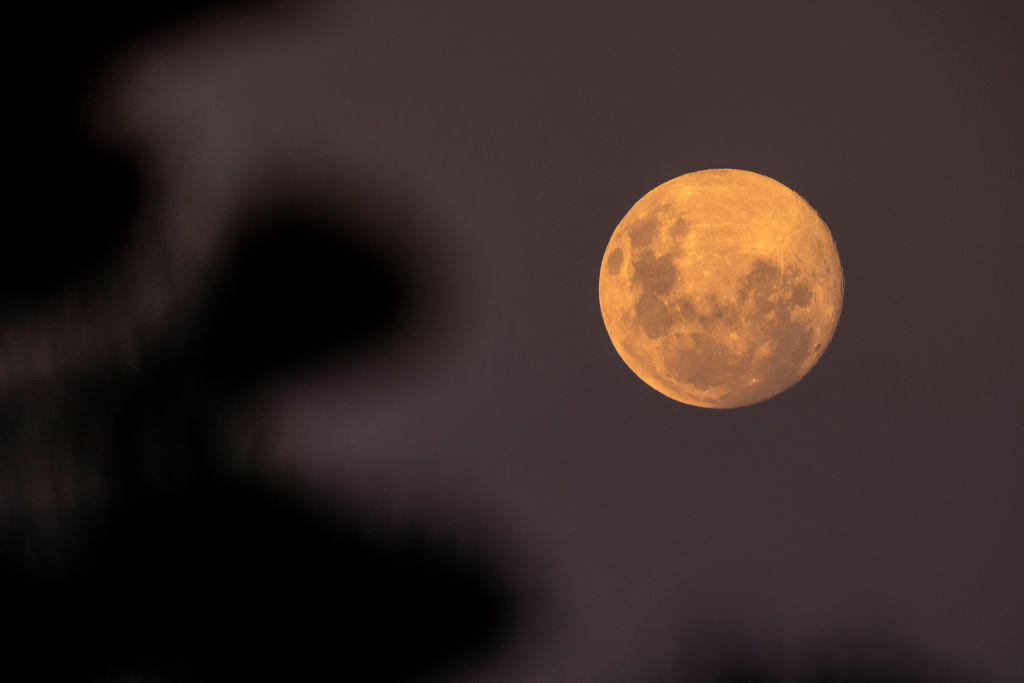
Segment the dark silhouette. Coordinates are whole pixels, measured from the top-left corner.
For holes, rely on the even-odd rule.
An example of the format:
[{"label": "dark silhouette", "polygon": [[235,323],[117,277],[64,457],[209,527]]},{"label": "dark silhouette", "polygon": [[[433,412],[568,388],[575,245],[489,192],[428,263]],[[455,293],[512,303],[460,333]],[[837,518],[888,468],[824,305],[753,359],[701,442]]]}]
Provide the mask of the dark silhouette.
[{"label": "dark silhouette", "polygon": [[[415,265],[392,247],[370,238],[381,227],[411,230],[402,217],[361,200],[319,197],[315,188],[299,187],[238,208],[231,231],[238,237],[215,266],[205,289],[161,338],[140,340],[133,364],[97,366],[0,389],[0,453],[4,506],[0,519],[0,609],[10,633],[0,646],[0,679],[7,681],[108,681],[137,676],[146,681],[322,680],[403,681],[452,670],[493,650],[510,637],[522,611],[517,588],[482,551],[470,551],[426,526],[389,524],[336,498],[323,500],[261,472],[259,445],[249,450],[230,445],[228,418],[245,412],[245,397],[268,382],[335,356],[354,357],[409,334],[407,322],[428,291],[414,276]],[[161,0],[157,2],[89,5],[68,2],[20,8],[12,49],[28,66],[12,78],[14,205],[0,244],[0,320],[26,314],[44,317],[72,291],[99,276],[133,240],[146,238],[137,219],[152,189],[138,151],[114,146],[92,135],[97,78],[121,47],[205,10],[235,5],[249,12],[268,3]]]},{"label": "dark silhouette", "polygon": [[[18,627],[4,660],[5,680],[103,681],[134,673],[158,681],[277,680],[327,678],[399,681],[456,668],[491,651],[512,635],[521,612],[518,590],[490,559],[445,540],[437,530],[389,525],[346,507],[343,500],[319,500],[260,472],[261,453],[237,450],[226,437],[227,418],[244,411],[244,397],[268,380],[307,367],[331,354],[349,354],[400,335],[415,300],[389,252],[353,246],[345,231],[365,227],[319,211],[313,223],[289,202],[287,211],[261,210],[253,222],[242,209],[243,229],[256,235],[228,250],[209,291],[169,338],[147,345],[136,368],[97,367],[78,375],[25,386],[0,400],[0,426],[7,439],[2,461],[20,513],[0,529],[0,597],[8,622]],[[53,492],[39,510],[31,496],[39,484]]]},{"label": "dark silhouette", "polygon": [[106,681],[118,675],[137,674],[156,681],[301,680],[350,680],[401,681],[461,664],[466,653],[485,654],[510,633],[514,603],[511,591],[488,571],[481,559],[450,545],[425,530],[389,528],[354,514],[326,513],[307,496],[257,479],[246,481],[213,479],[153,495],[145,492],[105,508],[79,529],[72,560],[45,574],[36,567],[6,565],[3,587],[6,622],[16,626],[4,659],[5,680]]},{"label": "dark silhouette", "polygon": [[97,124],[104,118],[98,81],[121,49],[142,38],[205,12],[235,6],[252,11],[269,6],[268,2],[245,3],[234,0],[163,0],[141,3],[118,2],[82,3],[65,0],[53,3],[15,3],[7,18],[5,96],[8,121],[6,144],[8,214],[17,218],[6,221],[0,236],[0,315],[31,313],[66,296],[69,289],[98,276],[137,235],[137,217],[151,188],[145,157],[129,138],[115,142],[96,137]]},{"label": "dark silhouette", "polygon": [[834,632],[808,642],[798,642],[787,645],[778,637],[757,637],[737,626],[727,624],[718,618],[696,625],[692,630],[693,635],[686,637],[679,657],[672,664],[670,673],[644,679],[656,683],[979,683],[984,680],[939,656],[925,652],[889,629],[878,627],[865,627]]},{"label": "dark silhouette", "polygon": [[382,243],[378,235],[383,223],[395,224],[387,213],[354,206],[334,206],[322,196],[284,196],[261,200],[243,209],[238,219],[239,238],[202,296],[190,350],[204,375],[226,389],[241,390],[257,380],[268,380],[282,372],[298,369],[339,354],[356,355],[402,337],[411,318],[424,304],[428,287],[417,275],[409,257]]}]

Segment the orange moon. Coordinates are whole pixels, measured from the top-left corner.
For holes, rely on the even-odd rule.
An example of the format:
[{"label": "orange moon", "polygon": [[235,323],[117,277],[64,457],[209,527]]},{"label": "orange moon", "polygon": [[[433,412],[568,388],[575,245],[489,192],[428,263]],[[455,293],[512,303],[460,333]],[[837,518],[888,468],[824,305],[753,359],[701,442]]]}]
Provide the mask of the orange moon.
[{"label": "orange moon", "polygon": [[614,347],[630,369],[647,384],[668,397],[690,405],[712,408],[732,408],[754,404],[772,397],[794,385],[811,370],[830,343],[841,312],[844,280],[836,246],[828,227],[800,195],[769,177],[743,170],[715,169],[684,174],[651,190],[630,209],[613,232],[602,261],[599,280],[599,300],[603,320]]}]

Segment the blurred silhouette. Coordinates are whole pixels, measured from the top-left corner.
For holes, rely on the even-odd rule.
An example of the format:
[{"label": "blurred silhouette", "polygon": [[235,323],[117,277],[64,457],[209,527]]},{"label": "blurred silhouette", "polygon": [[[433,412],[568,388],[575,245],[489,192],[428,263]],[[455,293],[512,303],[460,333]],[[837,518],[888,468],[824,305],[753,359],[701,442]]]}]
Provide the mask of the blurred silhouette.
[{"label": "blurred silhouette", "polygon": [[242,390],[256,380],[267,381],[282,372],[311,366],[329,356],[340,354],[356,355],[400,337],[417,309],[425,304],[426,283],[418,279],[408,257],[371,239],[382,232],[383,222],[394,224],[394,219],[378,211],[352,206],[332,206],[322,197],[289,195],[279,196],[272,195],[244,208],[238,219],[237,242],[229,251],[227,260],[209,284],[197,316],[196,338],[191,341],[191,350],[203,374],[227,390]]},{"label": "blurred silhouette", "polygon": [[387,250],[365,247],[354,235],[372,232],[372,225],[289,200],[282,205],[239,208],[241,241],[226,253],[209,290],[169,338],[150,342],[134,368],[102,367],[25,386],[0,399],[0,426],[8,440],[1,456],[14,510],[0,529],[0,602],[10,623],[19,625],[3,663],[5,680],[103,681],[129,674],[159,681],[277,680],[326,676],[350,680],[401,681],[455,668],[488,653],[512,635],[521,608],[514,583],[480,552],[471,552],[429,529],[390,526],[332,500],[324,502],[259,472],[262,454],[232,447],[224,423],[244,405],[244,397],[273,378],[312,367],[329,355],[350,354],[398,335],[415,308],[410,279]]},{"label": "blurred silhouette", "polygon": [[[411,262],[370,235],[416,230],[402,218],[350,199],[342,206],[301,188],[238,207],[230,233],[237,236],[211,274],[209,286],[162,338],[144,340],[132,363],[99,365],[0,389],[0,607],[11,630],[2,643],[0,681],[411,680],[450,671],[493,651],[510,637],[521,613],[521,595],[491,558],[449,540],[438,529],[384,522],[337,499],[323,500],[260,471],[260,445],[240,452],[229,436],[228,417],[246,409],[244,398],[269,382],[335,357],[356,357],[410,332],[405,324],[425,298]],[[0,245],[0,320],[26,314],[44,318],[74,290],[98,276],[132,240],[143,238],[137,219],[148,193],[144,160],[92,136],[96,77],[124,45],[199,12],[233,4],[252,12],[255,3],[163,0],[154,3],[23,6],[13,21],[20,29],[8,49],[20,58],[18,74],[12,74],[14,184],[10,193],[19,222],[7,223]]]},{"label": "blurred silhouette", "polygon": [[7,641],[4,680],[20,669],[26,680],[100,681],[131,673],[156,681],[301,680],[311,679],[400,681],[458,665],[467,653],[484,654],[509,634],[513,597],[504,584],[488,573],[480,558],[447,544],[424,530],[390,529],[356,515],[325,514],[308,496],[256,478],[245,481],[214,478],[154,494],[145,491],[107,507],[80,526],[72,562],[63,563],[53,572],[7,563],[2,586],[7,623],[18,625]]},{"label": "blurred silhouette", "polygon": [[147,191],[146,164],[139,152],[96,137],[96,124],[104,115],[97,81],[118,52],[133,41],[204,12],[235,6],[252,11],[270,3],[243,3],[236,0],[163,0],[141,3],[116,2],[80,3],[63,0],[55,3],[16,3],[7,18],[5,90],[8,113],[8,213],[18,217],[5,223],[0,241],[0,316],[33,312],[38,306],[58,301],[71,289],[97,276],[136,235],[135,222]]},{"label": "blurred silhouette", "polygon": [[695,624],[671,667],[671,673],[644,679],[656,683],[980,683],[981,679],[964,671],[940,656],[929,655],[886,628],[872,627],[833,632],[810,642],[786,643],[776,636],[757,636],[718,617]]},{"label": "blurred silhouette", "polygon": [[511,635],[519,612],[517,590],[493,563],[425,528],[393,528],[331,501],[321,501],[259,473],[260,454],[233,450],[223,423],[244,404],[243,397],[272,378],[309,367],[330,354],[347,353],[398,334],[416,299],[387,251],[375,251],[345,237],[370,227],[319,210],[314,221],[290,202],[287,209],[241,210],[242,229],[255,235],[229,250],[209,292],[170,338],[149,344],[136,368],[103,367],[22,387],[0,399],[0,425],[5,435],[4,472],[14,510],[0,529],[0,599],[9,622],[19,626],[3,663],[5,680],[106,680],[126,674],[147,676],[142,680],[277,680],[317,676],[380,681],[409,680],[483,656]]}]

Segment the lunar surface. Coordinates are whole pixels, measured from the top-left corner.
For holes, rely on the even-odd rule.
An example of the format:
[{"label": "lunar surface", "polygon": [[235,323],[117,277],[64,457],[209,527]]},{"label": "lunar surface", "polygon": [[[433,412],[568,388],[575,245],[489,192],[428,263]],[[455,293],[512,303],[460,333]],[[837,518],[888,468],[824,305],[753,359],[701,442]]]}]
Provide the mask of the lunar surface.
[{"label": "lunar surface", "polygon": [[753,404],[775,396],[798,382],[816,364],[831,340],[840,315],[844,284],[838,253],[830,231],[811,206],[794,191],[766,176],[742,170],[716,169],[686,174],[660,185],[640,199],[617,225],[604,254],[599,279],[599,302],[604,322],[614,347],[631,370],[652,388],[677,401],[708,408],[731,408]]}]

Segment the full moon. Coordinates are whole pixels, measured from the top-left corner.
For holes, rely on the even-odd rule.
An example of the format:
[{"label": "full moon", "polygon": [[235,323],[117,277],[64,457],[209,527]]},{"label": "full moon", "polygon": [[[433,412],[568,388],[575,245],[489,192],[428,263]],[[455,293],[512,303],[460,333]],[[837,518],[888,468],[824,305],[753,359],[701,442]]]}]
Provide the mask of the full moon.
[{"label": "full moon", "polygon": [[812,369],[831,341],[842,307],[844,280],[836,246],[828,227],[801,195],[769,177],[743,170],[715,169],[684,174],[651,190],[629,210],[613,232],[602,261],[599,279],[599,300],[603,320],[614,347],[630,369],[647,384],[668,397],[690,405],[712,408],[732,408],[754,404],[772,397],[794,385]]}]

